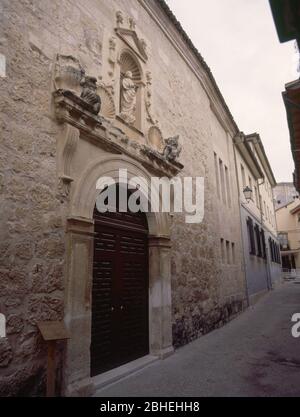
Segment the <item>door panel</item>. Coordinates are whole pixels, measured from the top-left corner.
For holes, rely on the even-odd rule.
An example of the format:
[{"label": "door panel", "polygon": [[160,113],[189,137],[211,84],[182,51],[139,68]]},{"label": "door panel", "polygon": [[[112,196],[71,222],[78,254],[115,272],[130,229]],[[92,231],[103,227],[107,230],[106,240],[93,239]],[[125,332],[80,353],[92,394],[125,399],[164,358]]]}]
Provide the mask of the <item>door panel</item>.
[{"label": "door panel", "polygon": [[148,319],[148,241],[145,217],[143,213],[105,213],[105,215],[95,212],[95,227],[93,273],[92,304],[92,329],[91,352],[91,375],[93,376],[145,355],[149,352]]}]

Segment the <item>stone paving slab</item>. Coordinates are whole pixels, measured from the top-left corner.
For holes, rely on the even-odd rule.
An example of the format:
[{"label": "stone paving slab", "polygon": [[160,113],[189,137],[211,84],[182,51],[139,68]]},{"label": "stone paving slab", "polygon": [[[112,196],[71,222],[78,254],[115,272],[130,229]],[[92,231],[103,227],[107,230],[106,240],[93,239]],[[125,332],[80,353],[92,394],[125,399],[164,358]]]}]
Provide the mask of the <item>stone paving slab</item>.
[{"label": "stone paving slab", "polygon": [[292,323],[291,318],[292,314],[300,311],[300,285],[292,283],[286,283],[281,287],[272,291],[265,296],[256,304],[222,328],[218,329],[179,349],[171,356],[162,361],[158,361],[132,375],[98,391],[95,396],[99,397],[106,396],[239,396],[300,396],[300,338],[293,338],[291,332]]}]

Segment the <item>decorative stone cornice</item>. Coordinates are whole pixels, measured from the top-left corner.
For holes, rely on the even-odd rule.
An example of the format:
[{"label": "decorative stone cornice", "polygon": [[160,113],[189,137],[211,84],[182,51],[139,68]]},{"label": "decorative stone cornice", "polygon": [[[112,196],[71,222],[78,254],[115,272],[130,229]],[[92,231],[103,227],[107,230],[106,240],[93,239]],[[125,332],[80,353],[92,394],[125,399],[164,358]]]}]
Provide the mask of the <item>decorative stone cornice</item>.
[{"label": "decorative stone cornice", "polygon": [[144,144],[141,148],[141,153],[147,156],[148,158],[157,169],[163,169],[174,173],[174,175],[178,174],[183,168],[184,166],[180,163],[176,161],[174,161],[171,163],[164,158],[162,154]]},{"label": "decorative stone cornice", "polygon": [[115,32],[134,53],[136,53],[143,62],[146,62],[148,58],[145,51],[145,47],[143,41],[140,40],[134,30],[119,28],[115,28]]},{"label": "decorative stone cornice", "polygon": [[149,247],[158,247],[167,248],[171,248],[171,240],[169,236],[155,236],[149,235],[148,239],[148,243]]},{"label": "decorative stone cornice", "polygon": [[126,22],[128,23],[127,27],[124,27],[125,20],[122,11],[116,11],[116,23],[117,27],[115,28],[115,32],[122,41],[144,62],[146,62],[148,58],[146,51],[146,44],[145,39],[139,38],[135,30],[136,26],[136,22],[131,16],[127,16]]},{"label": "decorative stone cornice", "polygon": [[96,145],[114,154],[124,154],[136,160],[149,170],[156,175],[163,176],[172,177],[178,174],[182,170],[183,165],[176,161],[167,160],[164,155],[146,145],[142,144],[130,139],[122,130],[118,128],[108,119],[92,113],[89,104],[72,92],[67,90],[60,89],[53,92],[56,116],[60,123],[67,123],[79,130],[79,138],[91,141]]},{"label": "decorative stone cornice", "polygon": [[67,218],[66,227],[66,232],[72,232],[74,233],[83,235],[94,236],[94,222],[93,220],[82,217],[78,217],[72,216],[74,217],[69,217]]},{"label": "decorative stone cornice", "polygon": [[[59,121],[64,122],[69,122],[76,127],[77,124],[78,124],[78,128],[84,124],[90,127],[97,128],[101,127],[102,124],[100,116],[93,114],[93,109],[91,105],[71,91],[62,89],[58,89],[53,93],[55,106],[56,115]],[[76,119],[78,123],[75,123]]]}]

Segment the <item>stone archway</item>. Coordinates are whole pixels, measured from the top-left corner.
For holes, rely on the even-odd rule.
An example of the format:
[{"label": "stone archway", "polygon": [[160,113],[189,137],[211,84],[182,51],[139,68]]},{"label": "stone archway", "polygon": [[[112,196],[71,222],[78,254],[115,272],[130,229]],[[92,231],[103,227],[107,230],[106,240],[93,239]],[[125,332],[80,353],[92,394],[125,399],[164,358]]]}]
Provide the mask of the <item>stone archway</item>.
[{"label": "stone archway", "polygon": [[[130,157],[110,155],[90,163],[74,184],[71,196],[70,207],[70,214],[67,220],[66,237],[67,254],[65,288],[65,321],[70,331],[71,337],[68,343],[66,354],[65,379],[66,395],[88,395],[94,390],[93,381],[90,375],[91,312],[91,295],[94,227],[93,217],[96,195],[96,184],[98,179],[105,176],[113,178],[117,181],[119,177],[119,168],[127,169],[128,179],[137,176],[141,176],[145,179],[145,183],[140,190],[148,196],[147,187],[151,180],[150,174],[137,162]],[[171,288],[170,257],[170,240],[169,217],[168,213],[156,213],[148,212],[147,217],[149,233],[149,349],[151,354],[162,358],[172,353]]]}]

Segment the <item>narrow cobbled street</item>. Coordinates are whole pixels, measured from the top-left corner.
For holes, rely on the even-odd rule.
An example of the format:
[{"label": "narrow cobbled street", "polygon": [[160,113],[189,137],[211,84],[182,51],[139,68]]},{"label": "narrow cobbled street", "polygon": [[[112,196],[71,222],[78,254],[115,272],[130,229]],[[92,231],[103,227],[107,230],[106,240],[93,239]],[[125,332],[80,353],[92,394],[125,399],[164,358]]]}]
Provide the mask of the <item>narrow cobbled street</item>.
[{"label": "narrow cobbled street", "polygon": [[225,326],[176,351],[173,355],[162,361],[157,361],[146,368],[97,392],[96,396],[238,396],[300,396],[300,338],[292,338],[291,329],[292,325],[291,318],[292,314],[300,311],[300,284],[294,283],[286,283],[278,289],[272,291],[261,299],[256,305],[250,308]]}]

